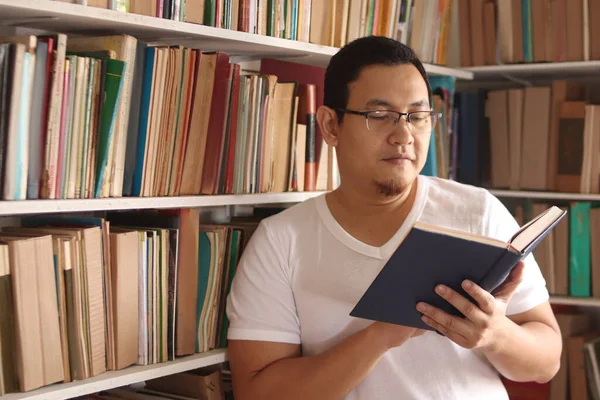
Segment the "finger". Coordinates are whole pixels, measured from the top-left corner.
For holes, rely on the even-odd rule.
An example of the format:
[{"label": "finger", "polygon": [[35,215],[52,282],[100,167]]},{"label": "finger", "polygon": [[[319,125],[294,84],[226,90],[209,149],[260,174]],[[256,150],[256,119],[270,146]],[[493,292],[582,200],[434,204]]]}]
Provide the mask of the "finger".
[{"label": "finger", "polygon": [[463,347],[468,347],[468,341],[465,337],[458,333],[449,329],[449,328],[424,315],[421,318],[423,322],[445,336],[454,342]]},{"label": "finger", "polygon": [[469,334],[473,329],[473,324],[469,321],[463,318],[453,316],[433,306],[424,303],[420,303],[416,306],[419,311],[432,320],[437,323],[445,327],[444,331],[439,331],[445,334],[446,331],[452,331],[465,337],[469,336]]},{"label": "finger", "polygon": [[454,290],[444,285],[438,285],[435,290],[438,295],[439,295],[452,305],[459,311],[469,320],[476,324],[480,324],[486,317],[485,313],[475,304]]},{"label": "finger", "polygon": [[480,309],[486,314],[491,314],[495,309],[495,300],[494,296],[473,282],[469,280],[465,280],[462,285],[463,289],[476,301]]},{"label": "finger", "polygon": [[507,278],[493,293],[495,298],[504,302],[507,303],[513,295],[520,284],[523,280],[524,276],[524,270],[525,264],[521,260],[513,269]]}]

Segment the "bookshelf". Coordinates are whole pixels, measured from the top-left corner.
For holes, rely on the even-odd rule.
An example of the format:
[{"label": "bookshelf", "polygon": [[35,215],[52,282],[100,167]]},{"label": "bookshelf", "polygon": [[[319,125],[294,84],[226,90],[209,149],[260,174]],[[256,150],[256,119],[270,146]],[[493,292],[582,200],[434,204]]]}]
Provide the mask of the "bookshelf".
[{"label": "bookshelf", "polygon": [[173,361],[145,366],[134,366],[118,371],[108,371],[95,377],[80,381],[74,381],[69,383],[52,385],[24,393],[16,393],[0,396],[1,400],[60,400],[75,397],[132,384],[143,381],[220,363],[227,360],[225,348],[180,358]]},{"label": "bookshelf", "polygon": [[572,306],[593,307],[600,307],[600,299],[598,298],[577,297],[567,296],[551,296],[550,303],[554,305],[568,305]]},{"label": "bookshelf", "polygon": [[576,201],[600,201],[600,194],[567,193],[561,192],[531,191],[506,190],[492,189],[489,191],[497,197],[506,198],[542,200],[553,200]]},{"label": "bookshelf", "polygon": [[[129,13],[46,0],[0,0],[0,26],[20,25],[67,33],[114,32],[121,34],[129,34],[154,44],[162,44],[199,45],[203,51],[220,50],[242,59],[279,58],[310,65],[325,67],[330,59],[338,50],[337,48],[309,43],[241,32]],[[429,74],[454,76],[458,79],[473,80],[473,72],[460,68],[453,68],[425,63],[425,69]]]},{"label": "bookshelf", "polygon": [[506,64],[471,67],[464,68],[467,71],[472,72],[477,80],[481,79],[500,78],[506,75],[517,78],[529,77],[558,79],[569,76],[597,75],[600,68],[600,61],[594,61],[549,62],[537,63]]},{"label": "bookshelf", "polygon": [[[180,45],[205,51],[221,51],[231,54],[231,62],[241,63],[266,58],[271,58],[324,67],[339,48],[243,32],[141,15],[48,0],[0,0],[0,27],[25,31],[31,30],[34,35],[45,31],[66,33],[70,37],[112,34],[128,34],[146,42],[150,45]],[[298,203],[324,193],[317,191],[227,195],[182,196],[174,197],[123,197],[78,199],[0,201],[0,219],[28,215],[61,213],[104,212],[118,210],[135,210],[225,207],[232,206],[281,205]],[[49,385],[23,393],[13,393],[0,396],[0,400],[33,399],[66,399],[142,382],[151,379],[221,363],[227,360],[227,349],[218,349],[179,358],[172,361],[141,366],[135,365],[116,371],[108,371],[88,379]],[[462,69],[430,64],[424,64],[428,74],[451,76],[459,80],[472,80],[474,73]]]},{"label": "bookshelf", "polygon": [[36,200],[0,201],[0,216],[12,216],[29,214],[71,212],[155,209],[211,207],[222,206],[284,204],[297,203],[319,195],[324,192],[285,192],[281,193],[270,193],[235,195],[178,196],[174,197],[134,197],[86,199]]},{"label": "bookshelf", "polygon": [[[128,34],[146,41],[151,45],[176,44],[200,49],[204,51],[220,50],[230,54],[235,62],[253,61],[263,58],[274,58],[323,67],[327,64],[338,48],[206,26],[135,14],[46,0],[0,0],[0,26],[9,27],[14,26],[68,33],[74,36],[78,34]],[[133,197],[67,200],[36,200],[0,201],[0,217],[11,217],[30,214],[73,213],[96,211],[189,208],[265,205],[281,205],[298,203],[320,195],[325,192],[286,192],[237,195],[219,195],[164,197]],[[28,392],[0,396],[0,400],[35,399],[65,399],[141,382],[150,379],[220,363],[227,360],[226,348],[179,358],[173,361],[143,366],[133,366],[117,371],[109,371],[85,380],[47,386]],[[462,82],[504,78],[509,75],[514,77],[584,75],[595,73],[600,69],[600,61],[582,62],[502,65],[466,68],[454,68],[431,64],[424,64],[428,74],[451,76]],[[600,200],[600,195],[523,191],[491,190],[498,197],[530,199],[581,200]],[[600,307],[600,299],[563,297],[552,296],[550,303],[581,306]]]}]

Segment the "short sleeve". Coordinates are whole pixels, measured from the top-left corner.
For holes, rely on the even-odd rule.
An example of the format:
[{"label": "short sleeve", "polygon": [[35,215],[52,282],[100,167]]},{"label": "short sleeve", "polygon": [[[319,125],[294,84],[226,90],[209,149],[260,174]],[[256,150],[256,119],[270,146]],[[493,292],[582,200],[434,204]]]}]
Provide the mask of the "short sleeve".
[{"label": "short sleeve", "polygon": [[235,274],[227,301],[227,315],[230,322],[228,333],[228,340],[251,340],[292,343],[301,344],[299,319],[296,310],[291,283],[291,274],[287,260],[285,247],[280,242],[283,236],[277,236],[271,233],[266,223],[262,221],[248,243],[242,255]]},{"label": "short sleeve", "polygon": [[[507,315],[512,315],[521,313],[529,310],[541,304],[549,299],[549,294],[546,286],[546,282],[532,252],[524,260],[525,263],[524,276],[523,280],[517,289],[507,307]],[[494,196],[489,194],[488,198],[487,217],[488,224],[487,235],[500,240],[508,241],[520,228],[514,217],[502,203]]]}]

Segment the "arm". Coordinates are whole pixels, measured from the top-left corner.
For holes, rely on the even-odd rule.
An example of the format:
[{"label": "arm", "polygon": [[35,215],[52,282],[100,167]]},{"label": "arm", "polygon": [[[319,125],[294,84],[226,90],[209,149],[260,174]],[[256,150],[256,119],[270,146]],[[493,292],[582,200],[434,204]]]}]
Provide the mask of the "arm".
[{"label": "arm", "polygon": [[550,380],[557,372],[559,368],[562,343],[560,332],[548,301],[526,312],[505,318],[502,323],[496,348],[489,350],[485,354],[489,361],[502,375],[514,381],[535,381],[539,383],[544,383]]},{"label": "arm", "polygon": [[283,343],[233,340],[229,341],[228,353],[232,374],[232,380],[236,399],[241,400],[259,399],[263,400],[276,399],[288,400],[299,399],[341,399],[359,384],[369,373],[389,348],[402,345],[412,336],[416,336],[425,332],[412,328],[377,322],[351,336],[326,352],[315,356],[301,357],[300,345]]},{"label": "arm", "polygon": [[471,282],[464,281],[463,288],[478,304],[473,303],[453,290],[441,285],[436,289],[437,293],[460,311],[466,318],[454,317],[430,305],[420,304],[416,307],[424,314],[423,321],[447,336],[451,340],[463,347],[473,349],[480,349],[494,367],[507,378],[516,381],[535,381],[540,383],[549,381],[558,371],[562,346],[560,331],[557,322],[547,301],[540,305],[522,313],[507,317],[506,312],[507,305],[523,279],[524,262],[515,267],[508,278],[494,295]]}]

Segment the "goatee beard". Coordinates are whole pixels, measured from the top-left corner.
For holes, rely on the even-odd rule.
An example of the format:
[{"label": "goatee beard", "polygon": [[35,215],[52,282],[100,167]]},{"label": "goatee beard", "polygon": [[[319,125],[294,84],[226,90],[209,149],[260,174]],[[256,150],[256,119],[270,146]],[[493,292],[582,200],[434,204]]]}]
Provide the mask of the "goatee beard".
[{"label": "goatee beard", "polygon": [[391,179],[385,182],[379,182],[375,181],[376,186],[379,194],[383,195],[387,197],[392,197],[400,195],[404,189],[398,180]]}]

